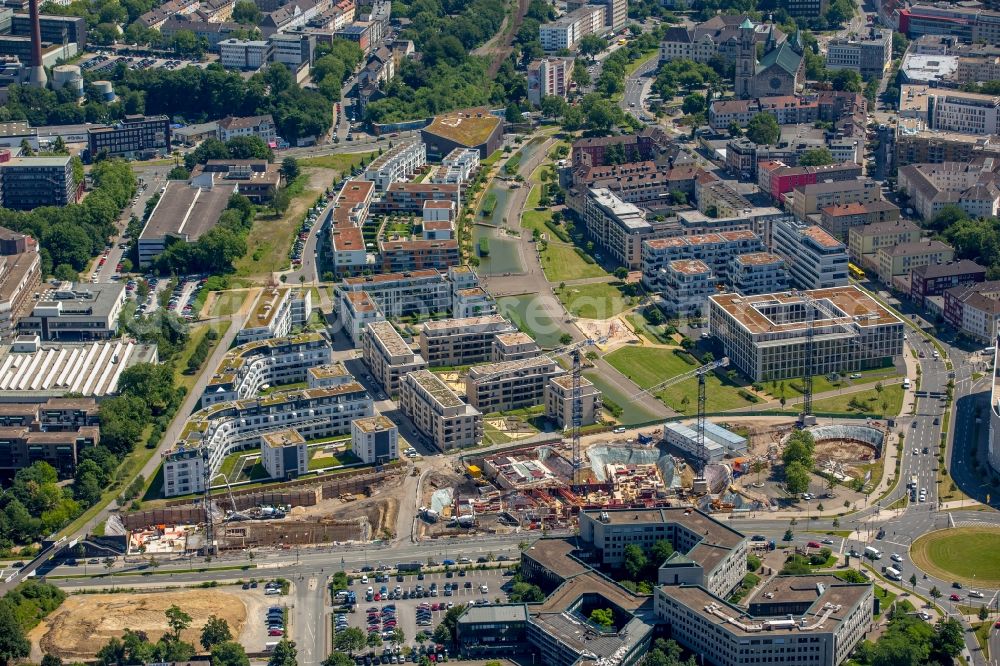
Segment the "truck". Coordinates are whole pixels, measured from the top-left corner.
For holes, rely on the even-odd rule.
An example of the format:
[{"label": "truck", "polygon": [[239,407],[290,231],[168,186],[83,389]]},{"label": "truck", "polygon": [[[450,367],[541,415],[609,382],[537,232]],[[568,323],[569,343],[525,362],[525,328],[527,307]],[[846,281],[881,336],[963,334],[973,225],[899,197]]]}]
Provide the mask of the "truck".
[{"label": "truck", "polygon": [[407,562],[403,563],[400,563],[396,565],[397,572],[417,572],[419,573],[422,569],[422,563],[418,562]]},{"label": "truck", "polygon": [[869,546],[864,549],[864,556],[871,560],[878,560],[882,558],[882,553],[876,548]]}]

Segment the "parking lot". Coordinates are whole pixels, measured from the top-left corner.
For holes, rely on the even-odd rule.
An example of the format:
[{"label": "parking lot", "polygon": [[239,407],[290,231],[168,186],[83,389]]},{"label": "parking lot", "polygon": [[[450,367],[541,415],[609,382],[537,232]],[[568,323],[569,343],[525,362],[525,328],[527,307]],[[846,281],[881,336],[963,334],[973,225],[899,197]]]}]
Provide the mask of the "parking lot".
[{"label": "parking lot", "polygon": [[162,68],[172,70],[192,66],[203,68],[208,64],[189,60],[133,56],[120,56],[103,53],[99,53],[80,63],[82,69],[92,71],[96,73],[112,70],[120,63],[133,70]]},{"label": "parking lot", "polygon": [[[500,569],[457,571],[415,575],[398,575],[372,573],[353,578],[350,589],[358,596],[354,613],[345,613],[346,626],[359,628],[367,634],[379,631],[385,641],[397,627],[403,632],[403,646],[418,647],[414,639],[419,630],[431,635],[450,607],[465,604],[487,602],[491,604],[506,601],[506,593],[500,588],[511,579],[503,574],[505,569]],[[376,651],[379,657],[390,644],[386,644]],[[390,599],[381,599],[383,587]],[[454,590],[445,590],[446,585],[455,586]],[[368,588],[373,590],[369,601]],[[481,591],[484,584],[487,592]],[[334,613],[335,624],[338,613]]]}]

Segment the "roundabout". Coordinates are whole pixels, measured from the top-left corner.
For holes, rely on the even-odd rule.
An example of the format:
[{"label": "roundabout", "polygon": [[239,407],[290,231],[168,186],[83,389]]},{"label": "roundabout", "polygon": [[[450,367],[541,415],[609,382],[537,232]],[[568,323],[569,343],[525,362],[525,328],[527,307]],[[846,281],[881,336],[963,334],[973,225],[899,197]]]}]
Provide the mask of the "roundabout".
[{"label": "roundabout", "polygon": [[916,539],[910,547],[910,557],[913,564],[926,573],[945,581],[956,581],[986,588],[1000,587],[1000,528],[982,527],[960,527],[929,532]]}]

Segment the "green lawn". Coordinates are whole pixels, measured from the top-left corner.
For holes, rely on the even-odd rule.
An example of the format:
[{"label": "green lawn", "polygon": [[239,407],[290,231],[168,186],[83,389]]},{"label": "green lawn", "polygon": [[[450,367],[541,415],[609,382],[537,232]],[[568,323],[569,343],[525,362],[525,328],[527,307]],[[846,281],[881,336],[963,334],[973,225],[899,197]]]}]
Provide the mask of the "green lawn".
[{"label": "green lawn", "polygon": [[558,322],[550,317],[543,311],[534,306],[535,297],[532,293],[527,295],[502,297],[496,301],[498,312],[514,323],[518,328],[531,336],[543,348],[550,349],[560,346],[559,339],[563,332],[558,326]]},{"label": "green lawn", "polygon": [[[689,363],[684,359],[695,360],[684,352],[652,348],[624,347],[605,356],[605,360],[644,389],[660,383],[672,377],[689,372],[697,367],[697,362]],[[718,412],[748,406],[757,401],[738,384],[720,378],[716,373],[706,376],[706,409],[710,412]],[[657,393],[657,397],[673,410],[688,414],[697,412],[697,378],[690,378]]]},{"label": "green lawn", "polygon": [[[303,190],[294,195],[288,208],[282,216],[276,218],[271,211],[259,213],[247,238],[247,253],[235,262],[236,275],[240,277],[270,277],[272,273],[290,268],[291,262],[289,253],[307,210],[321,193],[315,190]],[[288,188],[291,192],[295,189],[294,185]],[[303,184],[305,176],[300,176]]]},{"label": "green lawn", "polygon": [[362,160],[368,161],[378,154],[376,150],[371,152],[351,153],[342,153],[299,159],[298,162],[301,167],[313,167],[333,169],[342,173],[349,170],[353,167],[360,164]]},{"label": "green lawn", "polygon": [[597,263],[590,263],[583,259],[575,248],[571,246],[553,243],[548,243],[541,253],[541,262],[547,281],[554,283],[584,278],[590,278],[606,276],[609,274]]},{"label": "green lawn", "polygon": [[[898,373],[892,367],[866,370],[855,373],[850,373],[839,375],[834,379],[826,375],[817,375],[813,377],[813,390],[814,394],[898,377]],[[802,395],[802,383],[800,377],[776,382],[764,382],[764,390],[776,399],[780,397],[783,388],[784,395],[788,400]],[[861,374],[861,378],[853,379],[849,378],[851,374]]]},{"label": "green lawn", "polygon": [[944,580],[958,580],[967,584],[993,588],[1000,586],[1000,528],[959,527],[927,533],[919,538],[911,545],[910,556],[915,565],[928,573]]},{"label": "green lawn", "polygon": [[[864,414],[874,418],[881,418],[886,415],[894,416],[900,413],[902,407],[904,390],[900,384],[884,386],[881,396],[873,389],[836,396],[813,401],[813,411],[817,413],[839,413]],[[791,405],[785,409],[793,413],[800,411],[800,405]],[[888,409],[883,410],[882,405],[883,399],[886,403]]]},{"label": "green lawn", "polygon": [[652,342],[661,344],[672,345],[678,345],[677,341],[666,333],[667,326],[664,324],[654,325],[649,323],[645,316],[640,311],[636,311],[636,313],[627,315],[626,319],[634,326],[637,333],[646,337]]},{"label": "green lawn", "polygon": [[556,294],[568,311],[575,316],[587,319],[606,319],[622,312],[630,306],[631,299],[623,294],[619,287],[620,283],[601,283],[578,285],[568,285],[561,289],[556,289]]},{"label": "green lawn", "polygon": [[[183,371],[187,369],[188,361],[201,341],[210,329],[214,329],[218,334],[219,340],[223,337],[231,324],[231,320],[216,323],[195,325],[191,327],[189,338],[185,346],[178,355],[174,368],[174,381],[175,387],[185,386],[187,392],[191,390],[200,374],[205,370],[204,362],[198,372],[186,375]],[[210,358],[213,351],[219,342],[215,341],[210,344],[209,351],[206,359]]]},{"label": "green lawn", "polygon": [[272,386],[262,390],[260,395],[268,395],[272,393],[283,391],[287,391],[299,389],[304,389],[308,387],[308,382],[298,382],[289,384]]},{"label": "green lawn", "polygon": [[218,291],[208,316],[213,317],[218,317],[231,315],[237,312],[248,297],[249,292],[245,290],[229,290],[219,292]]},{"label": "green lawn", "polygon": [[314,470],[351,464],[361,462],[360,458],[349,449],[338,450],[332,455],[322,451],[322,447],[317,447],[311,452],[308,469]]}]

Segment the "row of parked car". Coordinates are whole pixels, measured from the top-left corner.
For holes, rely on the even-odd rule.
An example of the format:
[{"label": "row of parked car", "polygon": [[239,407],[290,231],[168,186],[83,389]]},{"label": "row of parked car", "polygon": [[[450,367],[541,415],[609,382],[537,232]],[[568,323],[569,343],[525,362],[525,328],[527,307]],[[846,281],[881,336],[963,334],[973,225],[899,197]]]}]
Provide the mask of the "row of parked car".
[{"label": "row of parked car", "polygon": [[266,616],[266,624],[268,632],[268,636],[275,636],[279,637],[285,635],[285,612],[283,608],[279,606],[272,606],[268,608]]}]

